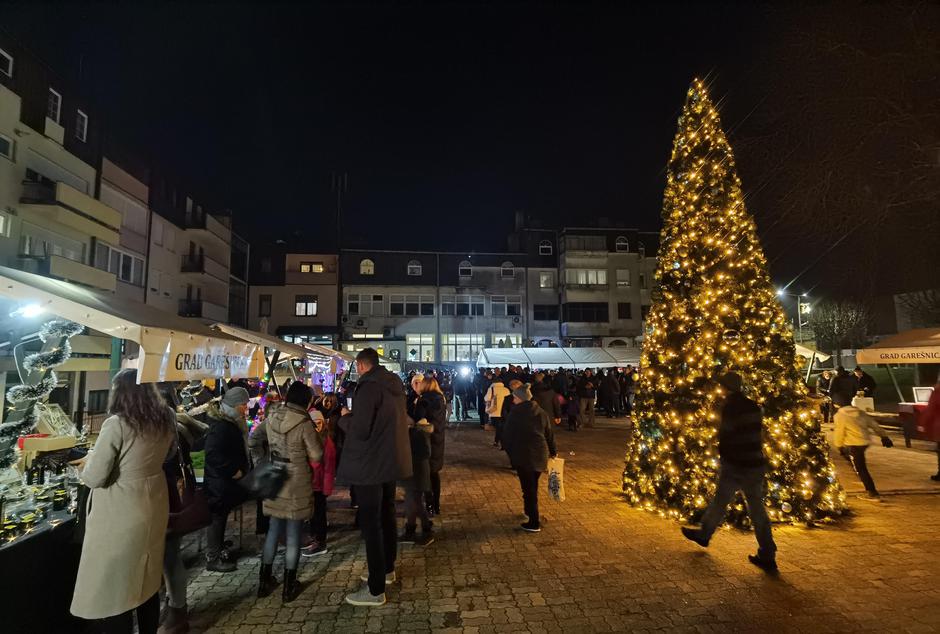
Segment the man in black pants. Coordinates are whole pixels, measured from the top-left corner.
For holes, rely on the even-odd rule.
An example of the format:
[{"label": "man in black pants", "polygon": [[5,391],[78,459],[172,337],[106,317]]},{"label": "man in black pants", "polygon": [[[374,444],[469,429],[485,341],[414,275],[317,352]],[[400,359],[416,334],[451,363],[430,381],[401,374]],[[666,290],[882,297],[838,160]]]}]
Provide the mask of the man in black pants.
[{"label": "man in black pants", "polygon": [[399,378],[379,365],[377,351],[367,347],[356,356],[356,366],[359,378],[353,401],[354,412],[344,409],[338,424],[345,434],[345,442],[337,479],[346,481],[355,489],[358,505],[358,521],[366,547],[368,573],[361,577],[369,586],[346,596],[346,603],[358,606],[380,606],[386,602],[385,585],[396,580],[397,532],[395,513],[395,482],[412,476],[412,464],[404,386]]},{"label": "man in black pants", "polygon": [[863,411],[853,406],[844,406],[837,409],[834,418],[835,425],[834,440],[834,445],[843,455],[850,460],[866,490],[866,495],[859,498],[875,502],[880,502],[880,496],[868,469],[865,454],[870,442],[870,435],[878,435],[884,447],[892,447],[893,443],[886,433],[873,418]]}]

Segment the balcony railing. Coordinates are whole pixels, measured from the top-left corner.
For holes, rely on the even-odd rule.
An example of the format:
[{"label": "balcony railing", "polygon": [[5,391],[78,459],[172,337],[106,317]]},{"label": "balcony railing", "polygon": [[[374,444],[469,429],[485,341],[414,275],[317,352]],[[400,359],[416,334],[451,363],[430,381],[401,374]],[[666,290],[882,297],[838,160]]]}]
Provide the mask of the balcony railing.
[{"label": "balcony railing", "polygon": [[181,273],[205,274],[213,277],[220,281],[228,283],[228,272],[224,265],[204,254],[185,254],[181,256],[181,265],[180,269]]},{"label": "balcony railing", "polygon": [[30,221],[40,223],[51,221],[66,225],[72,229],[112,244],[117,244],[123,215],[118,211],[65,183],[59,182],[52,184],[47,182],[23,181],[20,202],[24,216],[31,216]]},{"label": "balcony railing", "polygon": [[17,264],[21,270],[67,281],[98,289],[112,291],[116,289],[117,278],[114,274],[58,255],[49,255],[47,256],[19,256]]},{"label": "balcony railing", "polygon": [[200,213],[190,212],[185,214],[184,219],[184,227],[187,229],[205,231],[223,241],[227,245],[231,245],[231,230],[210,214],[205,212]]},{"label": "balcony railing", "polygon": [[605,291],[609,289],[609,284],[605,283],[602,284],[598,283],[566,283],[562,285],[562,289],[577,290],[592,290]]}]

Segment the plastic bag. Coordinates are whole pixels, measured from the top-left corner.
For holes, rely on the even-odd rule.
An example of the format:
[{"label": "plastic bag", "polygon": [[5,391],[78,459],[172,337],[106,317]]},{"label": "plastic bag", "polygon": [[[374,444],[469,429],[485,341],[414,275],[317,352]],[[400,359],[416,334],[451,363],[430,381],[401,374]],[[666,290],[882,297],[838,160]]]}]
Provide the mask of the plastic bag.
[{"label": "plastic bag", "polygon": [[564,459],[555,457],[557,458],[550,458],[548,462],[548,490],[549,498],[554,501],[565,501],[566,497],[564,485]]}]

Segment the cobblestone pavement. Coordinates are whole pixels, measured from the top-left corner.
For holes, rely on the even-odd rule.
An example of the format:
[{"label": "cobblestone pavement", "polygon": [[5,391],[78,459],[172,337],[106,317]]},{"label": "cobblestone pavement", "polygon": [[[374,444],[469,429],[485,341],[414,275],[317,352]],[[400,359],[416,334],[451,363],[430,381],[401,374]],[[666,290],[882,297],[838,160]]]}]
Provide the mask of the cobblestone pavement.
[{"label": "cobblestone pavement", "polygon": [[344,594],[359,587],[366,561],[344,494],[331,498],[330,522],[335,525],[329,554],[303,562],[300,577],[308,585],[299,599],[285,607],[278,596],[255,599],[258,557],[251,553],[255,538],[246,539],[247,553],[235,574],[217,574],[194,568],[189,599],[196,631],[261,633],[278,632],[572,632],[853,632],[858,631],[923,632],[940,631],[940,527],[939,496],[922,493],[890,496],[882,505],[852,499],[853,515],[834,527],[775,527],[781,573],[777,580],[765,576],[745,559],[756,548],[752,534],[728,529],[720,531],[706,551],[682,538],[677,524],[627,506],[618,491],[626,428],[618,424],[575,433],[558,431],[559,453],[565,458],[568,501],[559,504],[542,499],[543,530],[539,535],[519,532],[522,506],[519,486],[502,453],[489,446],[491,438],[474,425],[448,430],[447,463],[443,475],[442,521],[437,521],[438,541],[426,548],[401,546],[397,582],[390,587],[386,607],[356,608],[343,604]]}]

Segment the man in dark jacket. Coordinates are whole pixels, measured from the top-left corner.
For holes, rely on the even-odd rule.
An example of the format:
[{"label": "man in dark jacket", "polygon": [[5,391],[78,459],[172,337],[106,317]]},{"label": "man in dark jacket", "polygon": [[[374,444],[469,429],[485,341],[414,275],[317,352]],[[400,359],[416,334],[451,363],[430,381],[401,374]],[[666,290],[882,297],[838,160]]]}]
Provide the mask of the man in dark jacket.
[{"label": "man in dark jacket", "polygon": [[593,427],[595,419],[595,405],[596,389],[597,385],[591,369],[586,369],[582,377],[578,380],[576,390],[579,401],[579,426],[584,427]]},{"label": "man in dark jacket", "polygon": [[857,389],[864,392],[864,397],[873,397],[876,386],[876,383],[873,377],[865,372],[861,367],[856,367],[853,372],[853,374],[857,382]]},{"label": "man in dark jacket", "polygon": [[228,390],[219,402],[210,403],[205,416],[209,427],[205,442],[204,483],[208,502],[212,516],[212,522],[207,531],[206,569],[215,572],[230,572],[236,569],[235,561],[229,561],[228,554],[223,549],[226,521],[231,510],[244,502],[247,498],[245,491],[236,482],[251,469],[247,451],[247,423],[245,418],[248,408],[249,394],[243,387],[235,387]]},{"label": "man in dark jacket", "polygon": [[614,370],[609,369],[603,379],[603,384],[606,397],[604,403],[608,418],[615,418],[620,416],[620,385]]},{"label": "man in dark jacket", "polygon": [[621,401],[624,413],[628,416],[632,415],[635,397],[636,387],[639,376],[636,370],[630,365],[628,365],[621,376]]},{"label": "man in dark jacket", "polygon": [[548,414],[535,402],[529,384],[523,384],[512,392],[514,405],[511,409],[503,439],[503,445],[518,476],[523,494],[524,509],[529,520],[520,527],[527,532],[540,532],[540,522],[538,506],[538,483],[541,473],[546,471],[548,459],[557,455],[553,432],[553,427]]},{"label": "man in dark jacket", "polygon": [[547,413],[556,425],[560,424],[561,418],[561,406],[555,391],[545,379],[544,373],[537,373],[534,378],[535,382],[531,388],[533,400],[537,402],[543,411]]},{"label": "man in dark jacket", "polygon": [[716,493],[703,515],[701,529],[682,527],[684,536],[706,548],[714,532],[724,520],[728,505],[738,490],[742,491],[746,500],[748,511],[759,547],[757,555],[749,555],[748,559],[755,565],[770,573],[777,572],[775,558],[776,546],[772,536],[771,525],[763,503],[766,463],[762,448],[763,439],[762,410],[756,403],[743,395],[741,376],[729,372],[718,381],[727,394],[721,413],[718,450],[720,461],[720,470]]},{"label": "man in dark jacket", "polygon": [[859,389],[858,382],[852,374],[849,374],[843,366],[838,366],[836,374],[832,379],[830,386],[830,397],[834,406],[838,407],[850,405],[853,398]]},{"label": "man in dark jacket", "polygon": [[337,479],[343,480],[355,488],[359,510],[359,524],[366,547],[369,574],[362,576],[369,586],[347,596],[345,602],[360,606],[376,606],[385,604],[385,585],[396,580],[397,532],[395,514],[395,495],[396,481],[412,477],[412,463],[404,387],[400,379],[379,365],[377,351],[367,348],[357,354],[356,363],[359,380],[353,400],[353,412],[344,408],[337,425],[345,432],[343,458],[338,469]]}]

